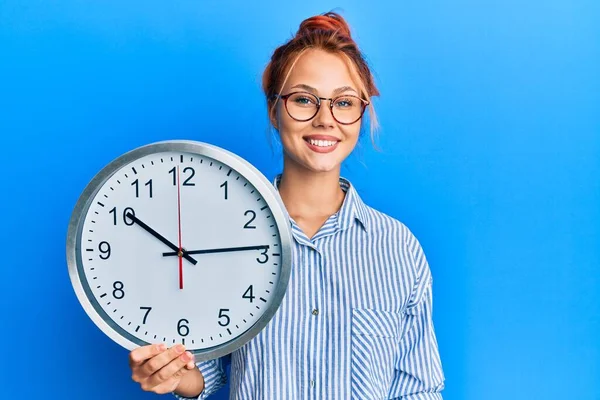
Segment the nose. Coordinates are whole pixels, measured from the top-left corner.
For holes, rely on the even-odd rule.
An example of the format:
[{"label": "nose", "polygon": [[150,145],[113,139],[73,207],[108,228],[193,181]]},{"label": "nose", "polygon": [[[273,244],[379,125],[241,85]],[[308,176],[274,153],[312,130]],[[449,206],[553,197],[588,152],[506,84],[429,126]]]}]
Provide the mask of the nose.
[{"label": "nose", "polygon": [[322,127],[328,129],[335,127],[335,120],[333,117],[330,106],[330,100],[322,100],[321,105],[316,115],[313,119],[313,127]]}]

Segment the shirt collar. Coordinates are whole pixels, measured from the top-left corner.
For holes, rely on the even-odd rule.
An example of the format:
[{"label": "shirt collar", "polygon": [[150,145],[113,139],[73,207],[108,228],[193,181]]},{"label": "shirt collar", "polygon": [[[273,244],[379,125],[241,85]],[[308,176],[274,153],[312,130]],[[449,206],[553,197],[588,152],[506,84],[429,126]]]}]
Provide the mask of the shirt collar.
[{"label": "shirt collar", "polygon": [[[364,229],[368,231],[369,225],[367,207],[362,200],[354,187],[349,180],[343,177],[340,177],[339,182],[340,186],[346,195],[338,214],[338,223],[340,228],[343,229],[349,228],[356,219]],[[272,183],[279,194],[279,185],[282,174],[277,174]]]}]

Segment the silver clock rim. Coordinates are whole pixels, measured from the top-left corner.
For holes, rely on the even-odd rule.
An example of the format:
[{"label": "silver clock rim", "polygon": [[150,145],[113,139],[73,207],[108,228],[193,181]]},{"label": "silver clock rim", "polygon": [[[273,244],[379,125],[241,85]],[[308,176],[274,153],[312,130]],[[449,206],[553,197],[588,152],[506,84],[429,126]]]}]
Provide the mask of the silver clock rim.
[{"label": "silver clock rim", "polygon": [[104,318],[101,313],[105,314],[90,291],[88,286],[81,282],[87,278],[79,272],[82,267],[81,248],[81,237],[84,221],[92,201],[107,180],[123,167],[135,160],[154,153],[175,151],[203,155],[228,165],[249,181],[261,194],[269,207],[277,224],[281,240],[281,272],[271,303],[254,325],[243,333],[225,344],[202,350],[192,350],[197,362],[217,358],[231,353],[241,347],[257,335],[270,321],[278,309],[286,292],[291,273],[291,251],[292,235],[288,216],[280,196],[272,184],[257,168],[241,157],[225,149],[203,142],[188,140],[167,140],[144,145],[123,154],[112,161],[97,173],[84,189],[73,210],[68,227],[66,252],[69,276],[77,298],[87,314],[98,327],[111,339],[126,349],[131,350],[148,343],[124,331],[114,323],[110,317]]}]

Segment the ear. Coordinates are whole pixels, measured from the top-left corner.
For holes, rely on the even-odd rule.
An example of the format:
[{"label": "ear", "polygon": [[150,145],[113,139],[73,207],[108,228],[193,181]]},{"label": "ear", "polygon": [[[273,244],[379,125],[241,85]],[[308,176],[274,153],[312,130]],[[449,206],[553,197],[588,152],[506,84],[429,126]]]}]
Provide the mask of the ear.
[{"label": "ear", "polygon": [[277,106],[273,107],[272,103],[270,106],[269,104],[269,119],[274,128],[277,130],[280,128],[278,128],[277,113]]}]

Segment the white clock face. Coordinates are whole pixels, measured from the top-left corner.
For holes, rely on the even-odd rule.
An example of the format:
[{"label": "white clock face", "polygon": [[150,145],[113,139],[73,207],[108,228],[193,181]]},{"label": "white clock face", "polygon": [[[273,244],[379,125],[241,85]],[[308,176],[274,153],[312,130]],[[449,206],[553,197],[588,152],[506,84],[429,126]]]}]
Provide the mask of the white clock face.
[{"label": "white clock face", "polygon": [[184,343],[188,349],[200,351],[222,345],[238,337],[254,325],[272,303],[282,271],[282,239],[272,211],[259,191],[244,177],[230,167],[206,155],[178,152],[159,152],[138,158],[116,171],[100,188],[90,202],[81,226],[79,278],[90,302],[104,321],[122,336],[138,344],[163,342],[169,345]]}]

